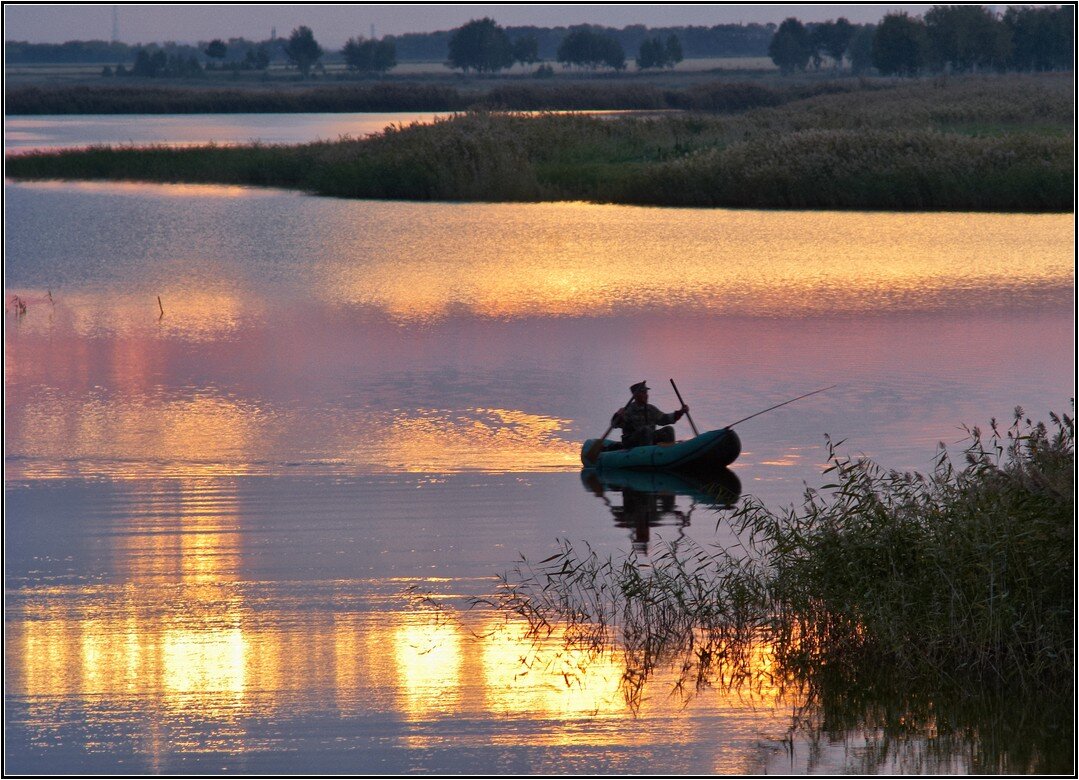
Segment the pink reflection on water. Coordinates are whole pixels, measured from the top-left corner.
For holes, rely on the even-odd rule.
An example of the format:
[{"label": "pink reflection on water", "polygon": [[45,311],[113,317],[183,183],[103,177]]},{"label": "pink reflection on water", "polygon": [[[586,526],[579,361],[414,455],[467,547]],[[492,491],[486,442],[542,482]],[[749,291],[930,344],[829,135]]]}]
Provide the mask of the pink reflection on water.
[{"label": "pink reflection on water", "polygon": [[810,480],[820,473],[825,433],[848,440],[851,451],[881,458],[889,468],[929,467],[937,442],[961,439],[960,423],[985,424],[989,416],[1006,417],[1017,402],[1039,415],[1066,403],[1074,366],[1059,356],[1072,335],[1068,313],[779,319],[641,316],[632,318],[493,320],[461,316],[415,329],[381,315],[307,304],[299,308],[250,299],[233,312],[217,313],[218,301],[197,316],[208,330],[163,325],[147,301],[140,321],[118,331],[83,327],[86,309],[95,310],[93,297],[47,304],[31,291],[22,291],[37,302],[24,317],[8,316],[5,338],[7,450],[11,478],[79,473],[142,477],[156,473],[227,474],[278,473],[304,466],[347,473],[577,470],[580,440],[599,434],[630,383],[646,376],[656,388],[652,401],[668,411],[678,404],[665,378],[675,376],[701,430],[713,429],[816,387],[838,383],[838,388],[746,422],[738,428],[746,447],[735,467],[748,481]]}]

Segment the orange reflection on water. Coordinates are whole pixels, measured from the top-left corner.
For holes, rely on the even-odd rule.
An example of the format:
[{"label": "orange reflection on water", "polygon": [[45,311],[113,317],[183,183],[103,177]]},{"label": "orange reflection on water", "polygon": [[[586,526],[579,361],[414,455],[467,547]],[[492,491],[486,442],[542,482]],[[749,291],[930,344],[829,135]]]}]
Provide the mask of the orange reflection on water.
[{"label": "orange reflection on water", "polygon": [[[486,317],[595,316],[626,308],[689,308],[730,315],[779,316],[888,310],[927,310],[1001,303],[1016,293],[1070,288],[1073,279],[1071,215],[961,214],[920,214],[666,210],[565,203],[528,206],[476,205],[467,207],[427,206],[428,210],[447,212],[439,223],[432,214],[427,244],[396,247],[391,258],[371,257],[371,247],[344,243],[347,262],[330,262],[322,267],[322,298],[378,308],[402,320],[430,320],[464,311]],[[457,234],[477,221],[484,229],[470,229],[467,242]]]},{"label": "orange reflection on water", "polygon": [[140,396],[113,398],[94,392],[77,404],[61,395],[42,393],[6,411],[17,418],[17,426],[7,443],[10,452],[17,452],[27,459],[12,464],[8,478],[27,479],[108,474],[120,478],[155,478],[163,476],[207,477],[250,473],[249,461],[259,452],[261,420],[257,410],[247,403],[208,394],[176,399]]},{"label": "orange reflection on water", "polygon": [[279,193],[279,190],[263,189],[246,186],[238,186],[215,184],[200,184],[178,183],[161,184],[126,181],[106,181],[47,180],[21,184],[18,186],[31,187],[36,190],[54,190],[66,192],[74,191],[92,193],[115,194],[145,197],[180,197],[247,198]]},{"label": "orange reflection on water", "polygon": [[392,678],[402,694],[399,700],[402,713],[413,721],[461,712],[461,691],[466,682],[463,678],[462,670],[465,637],[458,626],[447,623],[417,624],[407,616],[398,614],[391,617],[386,647],[392,649],[395,673]]},{"label": "orange reflection on water", "polygon": [[[380,612],[305,616],[290,605],[256,611],[241,600],[222,608],[203,586],[189,585],[178,589],[153,583],[137,588],[95,588],[100,607],[89,615],[42,603],[8,620],[7,650],[9,692],[45,708],[72,697],[122,702],[132,730],[157,751],[210,750],[216,745],[238,752],[258,746],[246,742],[243,721],[252,718],[293,718],[332,710],[345,717],[380,711],[394,712],[407,721],[430,722],[463,717],[551,724],[529,734],[530,744],[616,746],[655,743],[659,727],[667,734],[699,739],[701,723],[676,690],[680,661],[673,657],[670,668],[659,668],[635,703],[626,685],[626,654],[612,645],[597,652],[569,641],[559,626],[550,638],[536,644],[523,625],[490,614],[469,628],[455,619],[414,612]],[[695,695],[701,704],[739,727],[769,731],[785,721],[777,689],[757,683],[743,688],[712,687]],[[753,671],[765,676],[772,662],[767,646],[751,649]],[[402,738],[413,747],[433,744],[441,738],[416,732]],[[163,738],[176,729],[199,736],[188,745]],[[726,771],[744,771],[745,755],[734,755]],[[510,728],[493,743],[514,744],[516,731]],[[583,719],[602,728],[563,728]],[[190,723],[206,724],[191,732]]]},{"label": "orange reflection on water", "polygon": [[372,464],[404,472],[454,472],[464,470],[506,471],[567,470],[579,468],[579,445],[558,436],[568,428],[570,421],[511,409],[477,408],[456,412],[428,409],[397,413],[373,440],[354,450],[350,456],[360,462],[375,460]]},{"label": "orange reflection on water", "polygon": [[560,630],[540,648],[534,648],[525,622],[498,624],[493,622],[485,627],[487,633],[481,651],[487,706],[490,711],[503,714],[532,714],[545,717],[574,717],[625,712],[627,708],[622,688],[622,679],[625,669],[622,659],[612,652],[597,654],[580,647],[558,646],[565,633]]},{"label": "orange reflection on water", "polygon": [[[280,472],[280,439],[284,423],[271,406],[224,397],[206,390],[192,397],[172,398],[136,394],[113,397],[90,389],[78,404],[59,394],[44,392],[7,407],[11,428],[7,446],[21,458],[8,464],[7,479],[42,479],[75,476],[107,476],[118,479],[207,478]],[[319,469],[347,473],[370,471],[455,473],[462,471],[508,472],[579,469],[579,445],[563,437],[570,424],[567,420],[510,409],[475,408],[456,411],[424,409],[383,414],[342,413],[310,424],[290,438],[290,446],[302,451],[306,447]]]}]

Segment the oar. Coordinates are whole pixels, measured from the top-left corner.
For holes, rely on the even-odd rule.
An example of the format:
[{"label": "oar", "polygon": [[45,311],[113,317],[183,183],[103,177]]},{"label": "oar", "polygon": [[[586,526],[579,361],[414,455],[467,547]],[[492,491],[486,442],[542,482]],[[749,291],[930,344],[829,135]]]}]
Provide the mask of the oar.
[{"label": "oar", "polygon": [[[612,424],[592,446],[586,454],[587,461],[595,462],[603,448],[603,443],[615,426]],[[631,397],[630,402],[627,402],[627,406],[634,399]]]},{"label": "oar", "polygon": [[[671,377],[670,382],[682,407],[686,406],[674,381]],[[687,410],[686,416],[696,437],[700,435],[698,430]]]},{"label": "oar", "polygon": [[772,410],[796,401],[836,387],[838,385],[833,385],[804,394],[797,397],[773,406],[741,419],[725,427],[732,428],[736,425]]}]

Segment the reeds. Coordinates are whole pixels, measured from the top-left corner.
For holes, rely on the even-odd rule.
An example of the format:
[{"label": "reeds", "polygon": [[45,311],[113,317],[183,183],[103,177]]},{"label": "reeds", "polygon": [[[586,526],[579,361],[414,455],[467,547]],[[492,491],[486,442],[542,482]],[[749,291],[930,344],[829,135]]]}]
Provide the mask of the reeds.
[{"label": "reeds", "polygon": [[1059,212],[1072,210],[1072,140],[1070,95],[1055,77],[973,78],[939,87],[932,83],[831,91],[777,107],[756,109],[733,117],[687,113],[619,118],[578,116],[468,113],[425,124],[395,126],[367,139],[301,145],[134,149],[97,147],[86,150],[8,156],[6,175],[16,179],[77,178],[201,182],[287,187],[338,197],[499,201],[586,200],[596,202],[705,207]]},{"label": "reeds", "polygon": [[[563,542],[559,553],[534,565],[524,561],[502,579],[494,597],[480,601],[527,622],[536,638],[548,637],[555,628],[594,654],[616,648],[626,657],[627,700],[661,664],[681,665],[682,683],[754,685],[805,692],[809,711],[848,706],[855,692],[878,688],[901,701],[929,690],[959,701],[975,693],[1011,696],[1059,713],[1053,702],[1070,702],[1074,664],[1073,621],[1074,422],[1071,417],[1051,415],[1053,428],[1031,423],[1018,408],[1010,428],[1002,432],[993,422],[988,438],[972,428],[962,468],[955,467],[942,446],[933,474],[887,472],[868,460],[845,458],[830,444],[829,484],[807,492],[803,506],[776,513],[749,497],[729,518],[740,542],[730,548],[707,549],[680,542],[649,559],[632,555],[619,561]],[[761,647],[767,648],[771,664],[753,661]]]}]

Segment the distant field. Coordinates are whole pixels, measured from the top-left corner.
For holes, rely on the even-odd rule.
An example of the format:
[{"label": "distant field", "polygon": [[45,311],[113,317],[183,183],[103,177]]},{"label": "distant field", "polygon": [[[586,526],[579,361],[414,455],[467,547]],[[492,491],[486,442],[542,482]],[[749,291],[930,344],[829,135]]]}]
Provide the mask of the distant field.
[{"label": "distant field", "polygon": [[[686,59],[668,72],[694,72],[720,70],[729,71],[779,71],[771,59],[766,57],[716,57],[706,58]],[[392,74],[399,75],[447,74],[456,72],[441,62],[403,62],[393,69]],[[506,75],[527,75],[533,73],[540,63],[532,65],[518,65],[501,72]],[[557,63],[550,63],[557,74],[590,72],[572,68],[565,68]],[[639,72],[632,58],[627,58],[627,72]],[[332,70],[343,70],[343,66],[334,66]],[[606,71],[596,71],[600,75]],[[331,67],[327,66],[327,71],[331,71]]]},{"label": "distant field", "polygon": [[[5,67],[5,77],[9,84],[22,85],[74,82],[120,83],[138,85],[152,85],[166,80],[128,79],[105,78],[101,75],[105,65],[99,64],[58,63],[48,64],[10,65]],[[637,75],[650,77],[668,78],[674,74],[697,74],[715,71],[735,73],[741,71],[756,73],[778,71],[772,60],[765,57],[717,57],[684,60],[674,68],[660,71],[638,71],[633,59],[629,58],[624,76]],[[266,71],[207,71],[204,78],[198,81],[216,84],[222,82],[237,83],[295,80],[297,72],[283,64],[275,64]],[[392,79],[406,79],[430,77],[441,79],[455,77],[460,78],[463,74],[450,68],[443,62],[401,62],[386,75]],[[556,78],[561,75],[578,77],[594,75],[598,77],[613,75],[611,71],[603,70],[593,71],[564,67],[557,63],[550,63],[554,69]],[[487,79],[527,77],[534,73],[541,63],[530,65],[516,65]],[[343,62],[332,62],[325,65],[324,78],[351,75]]]}]

